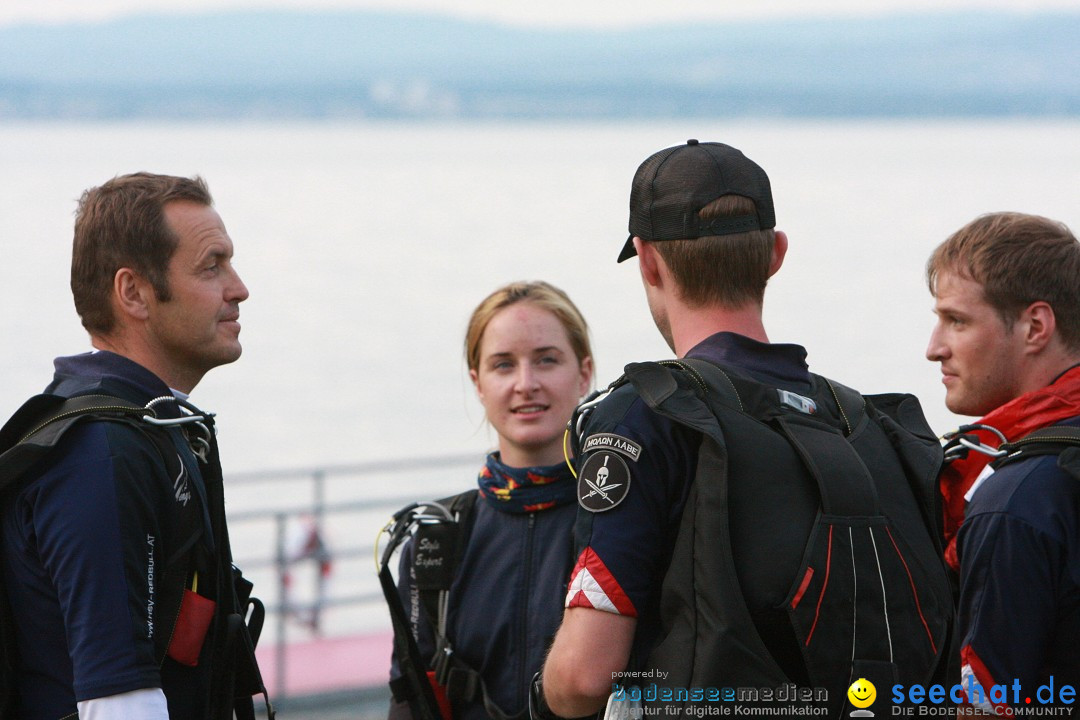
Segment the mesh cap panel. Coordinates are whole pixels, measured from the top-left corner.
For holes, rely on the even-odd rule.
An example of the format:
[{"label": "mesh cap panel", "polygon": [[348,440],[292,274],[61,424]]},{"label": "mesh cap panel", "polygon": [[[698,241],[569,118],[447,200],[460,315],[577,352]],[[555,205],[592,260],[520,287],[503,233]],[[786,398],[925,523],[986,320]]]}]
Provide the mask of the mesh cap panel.
[{"label": "mesh cap panel", "polygon": [[[720,143],[701,143],[691,139],[687,144],[664,149],[651,156],[640,165],[635,175],[631,191],[629,228],[630,236],[619,258],[620,262],[636,254],[632,244],[632,237],[636,236],[649,241],[678,240],[738,233],[776,227],[770,183],[764,170],[736,149]],[[705,206],[723,195],[740,195],[753,201],[757,212],[748,215],[701,220],[697,213]]]}]

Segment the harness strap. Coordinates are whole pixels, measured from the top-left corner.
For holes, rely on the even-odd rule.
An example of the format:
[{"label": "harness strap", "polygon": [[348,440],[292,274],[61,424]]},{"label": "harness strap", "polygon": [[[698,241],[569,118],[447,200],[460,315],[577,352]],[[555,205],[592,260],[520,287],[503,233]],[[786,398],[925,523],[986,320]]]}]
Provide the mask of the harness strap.
[{"label": "harness strap", "polygon": [[1059,455],[1058,466],[1080,480],[1080,427],[1061,425],[1054,425],[1035,430],[1018,440],[1002,444],[999,449],[1004,451],[1004,455],[990,464],[997,470],[1004,465],[1030,457],[1045,455]]},{"label": "harness strap", "polygon": [[[416,538],[428,537],[427,533],[437,528],[451,530],[442,534],[451,545],[441,554],[450,561],[436,573],[423,573],[419,564],[415,567],[417,586],[422,604],[434,633],[437,647],[433,661],[434,677],[436,683],[445,687],[446,697],[452,701],[471,702],[479,697],[489,716],[495,720],[517,720],[527,715],[527,710],[515,715],[507,715],[491,697],[480,673],[459,658],[454,652],[447,630],[448,594],[467,546],[473,525],[473,514],[479,495],[478,490],[471,490],[437,501],[448,508],[456,523],[422,527],[418,530]],[[414,558],[419,561],[420,555],[418,551]]]},{"label": "harness strap", "polygon": [[[471,702],[479,698],[489,716],[495,720],[522,720],[528,716],[528,710],[512,715],[506,713],[492,698],[480,673],[459,658],[446,631],[449,591],[461,562],[472,528],[474,510],[479,494],[475,489],[436,501],[452,520],[419,524],[413,536],[413,582],[417,592],[419,606],[433,632],[437,650],[430,662],[432,669],[429,682],[428,662],[422,658],[406,612],[387,566],[388,551],[379,573],[384,595],[390,608],[394,637],[394,648],[402,675],[389,683],[395,700],[408,702],[416,720],[437,719],[441,716],[431,681],[444,688],[446,697],[451,701]],[[414,505],[395,514],[395,523],[406,526],[410,524],[407,515]]]},{"label": "harness strap", "polygon": [[[69,428],[89,415],[125,419],[148,413],[145,408],[108,396],[83,396],[71,399],[51,394],[39,394],[28,399],[0,429],[0,499],[4,499],[23,475],[49,452]],[[15,683],[15,653],[14,622],[5,592],[0,592],[0,717],[13,716],[17,690]]]},{"label": "harness strap", "polygon": [[[897,420],[854,390],[814,374],[814,393],[809,397],[782,390],[697,358],[629,366],[625,376],[641,399],[656,412],[707,436],[698,457],[697,478],[719,479],[694,484],[686,506],[696,512],[689,526],[684,512],[676,553],[683,551],[684,573],[665,577],[665,599],[671,599],[664,625],[672,628],[651,658],[657,668],[666,664],[684,673],[679,682],[695,682],[721,664],[737,662],[744,676],[784,674],[755,630],[749,612],[737,583],[728,522],[727,470],[730,457],[737,457],[740,469],[757,468],[752,437],[766,432],[756,422],[777,433],[797,457],[807,480],[817,484],[820,510],[809,536],[785,606],[807,672],[817,684],[866,677],[883,687],[895,682],[896,663],[942,670],[947,622],[942,619],[947,588],[943,578],[909,564],[905,557],[927,560],[936,558],[931,542],[909,554],[898,546],[890,495],[880,497],[871,467],[913,484],[940,466],[940,449],[934,438],[909,433],[909,415],[921,420],[919,409],[901,397],[882,396],[882,404],[897,413]],[[897,513],[904,529],[935,526],[913,508]],[[719,548],[715,559],[698,564],[700,548]],[[878,452],[895,452],[901,467],[892,466]],[[927,595],[922,595],[921,580],[928,580]],[[761,663],[760,669],[747,670],[749,663]],[[935,450],[921,453],[922,443]]]},{"label": "harness strap", "polygon": [[870,472],[861,458],[847,439],[834,429],[794,417],[778,420],[779,427],[798,453],[804,464],[817,483],[821,498],[822,513],[826,515],[845,516],[875,516],[880,514],[878,498]]},{"label": "harness strap", "polygon": [[[489,717],[495,720],[521,720],[530,716],[527,705],[521,712],[511,715],[506,713],[491,697],[486,687],[486,683],[480,673],[449,652],[445,654],[437,652],[435,678],[443,677],[444,681],[438,682],[445,687],[447,696],[451,701],[471,702],[479,697]],[[449,651],[449,643],[444,646]]]},{"label": "harness strap", "polygon": [[390,684],[394,699],[407,701],[414,720],[443,720],[430,683],[427,676],[426,664],[422,659],[394,581],[387,566],[383,565],[379,572],[380,585],[389,608],[393,630],[393,645],[402,675]]},{"label": "harness strap", "polygon": [[[231,717],[235,711],[238,720],[254,720],[252,695],[262,693],[265,701],[268,720],[273,720],[275,716],[254,655],[254,647],[264,614],[256,609],[251,613],[255,632],[251,634],[244,620],[252,603],[262,604],[250,598],[250,585],[233,566],[225,518],[222,482],[212,417],[177,400],[205,424],[209,437],[203,439],[204,451],[193,451],[204,481],[216,556],[212,561],[216,571],[214,596],[225,616],[224,638],[215,645],[216,670],[212,682],[218,689],[211,694],[221,703],[213,713],[220,718]],[[145,422],[158,416],[154,410],[110,395],[85,395],[68,398],[48,393],[31,397],[8,421],[0,431],[0,493],[4,492],[54,448],[69,429],[83,420],[121,422],[141,431],[157,449],[171,477],[179,481],[185,472],[183,463],[167,431]],[[177,527],[184,540],[167,559],[161,586],[181,588],[175,598],[158,600],[165,617],[178,617],[192,552],[202,535],[201,504],[193,501],[199,494],[193,492],[190,501],[181,505]],[[13,666],[12,645],[5,639],[0,657],[0,669],[6,674]],[[1,625],[10,621],[10,611],[4,598],[0,598]],[[0,706],[12,701],[13,689],[1,688]],[[163,661],[168,647],[156,648],[159,663]],[[250,689],[247,695],[237,696],[238,687],[241,693]]]},{"label": "harness strap", "polygon": [[[689,358],[659,364],[670,368],[675,367],[688,373],[692,380],[690,387],[701,390],[701,398],[708,394],[712,401],[749,415],[775,428],[791,443],[818,486],[823,514],[828,515],[853,516],[880,515],[880,504],[870,472],[848,439],[866,420],[865,401],[857,391],[819,376],[815,376],[819,384],[827,385],[844,427],[839,430],[820,418],[814,399],[797,396],[730,373],[708,361]],[[645,401],[653,407],[674,395],[679,383],[672,377],[639,384],[645,372],[637,371],[633,381]],[[708,419],[715,423],[715,418],[706,409]]]},{"label": "harness strap", "polygon": [[[428,619],[439,643],[445,635],[448,594],[467,545],[472,526],[472,515],[479,492],[471,490],[438,500],[437,504],[445,508],[453,521],[421,524],[416,530],[414,537],[413,571],[415,584],[423,611]],[[444,679],[440,677],[439,684],[445,684]]]},{"label": "harness strap", "polygon": [[1001,462],[1006,462],[1022,456],[1057,454],[1069,447],[1080,447],[1080,427],[1060,425],[1053,425],[1034,430],[1027,435],[1015,441],[1004,443],[1000,447],[1006,454]]},{"label": "harness strap", "polygon": [[[214,539],[217,571],[218,601],[226,618],[226,636],[223,642],[222,666],[228,671],[220,676],[221,682],[222,717],[228,718],[230,710],[235,713],[237,720],[254,720],[253,695],[262,695],[268,720],[274,720],[276,714],[261,674],[255,654],[255,646],[261,627],[262,616],[252,608],[252,585],[232,562],[231,546],[226,521],[223,484],[215,424],[212,416],[202,413],[208,437],[203,439],[203,452],[195,454],[206,489],[208,507]],[[253,635],[247,621],[250,613],[257,629]],[[190,412],[198,411],[184,403]]]},{"label": "harness strap", "polygon": [[411,513],[419,506],[414,504],[396,513],[391,524],[386,527],[391,535],[390,544],[384,552],[378,573],[379,582],[390,613],[393,635],[393,648],[402,676],[390,681],[390,687],[395,701],[408,703],[413,720],[450,720],[443,718],[427,675],[427,662],[422,658],[405,609],[389,568],[389,562],[393,552],[408,535],[407,531],[413,522]]},{"label": "harness strap", "polygon": [[136,421],[146,415],[155,416],[154,411],[118,398],[102,395],[89,395],[70,398],[48,394],[41,394],[31,398],[9,419],[0,433],[0,491],[19,478],[58,443],[60,438],[76,423],[90,416],[100,419]]}]

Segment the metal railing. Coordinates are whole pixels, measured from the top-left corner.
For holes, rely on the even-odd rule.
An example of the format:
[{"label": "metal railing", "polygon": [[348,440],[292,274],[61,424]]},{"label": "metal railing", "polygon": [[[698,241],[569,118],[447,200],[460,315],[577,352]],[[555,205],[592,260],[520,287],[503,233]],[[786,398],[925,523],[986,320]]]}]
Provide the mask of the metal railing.
[{"label": "metal railing", "polygon": [[[368,615],[383,611],[385,604],[373,565],[362,562],[374,556],[376,534],[395,511],[411,502],[449,495],[468,488],[468,474],[461,470],[480,466],[482,456],[471,453],[300,469],[227,474],[228,519],[237,567],[256,582],[256,592],[266,603],[266,627],[272,634],[276,671],[273,679],[278,697],[288,697],[287,650],[291,618],[307,611],[310,615],[309,631],[334,636],[341,628],[321,627],[321,614],[330,609],[369,609]],[[297,600],[291,582],[293,567],[306,560],[340,566],[359,561],[363,564],[334,589],[307,601]],[[300,525],[319,542],[306,544],[300,553],[290,546],[289,530]],[[315,553],[306,553],[311,544],[322,545]],[[268,603],[271,585],[277,597]],[[253,551],[258,548],[268,548],[263,555]],[[387,495],[387,487],[398,492]],[[317,571],[325,576],[325,566]]]}]

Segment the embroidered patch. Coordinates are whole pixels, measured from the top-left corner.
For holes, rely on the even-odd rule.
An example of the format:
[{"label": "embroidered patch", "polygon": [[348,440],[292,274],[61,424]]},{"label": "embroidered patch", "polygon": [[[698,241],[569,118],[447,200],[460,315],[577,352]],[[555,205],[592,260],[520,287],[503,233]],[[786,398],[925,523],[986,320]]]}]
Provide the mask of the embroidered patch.
[{"label": "embroidered patch", "polygon": [[613,450],[621,453],[636,462],[640,457],[642,450],[640,445],[624,437],[609,433],[600,433],[587,437],[582,450],[583,454],[593,450],[604,449]]},{"label": "embroidered patch", "polygon": [[586,462],[579,473],[578,486],[579,505],[590,512],[602,512],[614,508],[626,497],[630,484],[630,474],[625,460],[616,453],[608,451],[595,452]]}]

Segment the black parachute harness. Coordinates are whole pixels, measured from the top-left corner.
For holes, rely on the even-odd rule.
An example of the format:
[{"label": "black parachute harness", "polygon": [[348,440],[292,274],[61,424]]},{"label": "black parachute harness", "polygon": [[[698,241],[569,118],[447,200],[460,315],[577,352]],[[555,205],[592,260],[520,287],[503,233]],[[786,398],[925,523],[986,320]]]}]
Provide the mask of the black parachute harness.
[{"label": "black parachute harness", "polygon": [[[1008,441],[1005,435],[997,429],[985,424],[975,423],[962,425],[955,430],[945,433],[942,438],[945,442],[943,443],[944,459],[946,463],[959,459],[967,458],[971,450],[996,458],[1004,456],[1007,452],[1002,449]],[[982,442],[978,436],[973,433],[976,429],[992,433],[999,439],[998,447],[993,447]]]},{"label": "black parachute harness", "polygon": [[[189,446],[194,454],[205,464],[208,460],[213,435],[206,423],[215,417],[215,413],[202,411],[189,403],[173,396],[162,396],[152,400],[146,404],[145,409],[149,412],[142,416],[141,420],[150,424],[161,427],[181,426],[183,430]],[[153,409],[156,404],[173,401],[182,411],[187,413],[178,418],[158,419]]]},{"label": "black parachute harness", "polygon": [[[376,540],[375,555],[379,580],[390,611],[393,629],[393,643],[401,674],[397,680],[391,682],[391,689],[395,700],[408,702],[414,720],[441,720],[442,716],[427,674],[427,665],[420,653],[409,618],[397,593],[397,589],[389,568],[392,555],[422,525],[454,523],[454,519],[449,510],[437,503],[412,503],[396,512],[388,523],[380,531]],[[380,560],[378,541],[384,532],[390,536]],[[444,593],[440,592],[440,601],[444,601]]]},{"label": "black parachute harness", "polygon": [[587,396],[574,410],[564,432],[562,448],[563,446],[564,459],[574,478],[578,478],[573,459],[580,457],[582,434],[585,423],[588,417],[598,404],[607,397],[614,388],[614,383],[606,389],[594,391]]},{"label": "black parachute harness", "polygon": [[[203,411],[191,404],[172,395],[156,397],[142,407],[109,395],[87,395],[68,398],[42,394],[28,400],[0,432],[0,452],[4,452],[4,466],[0,479],[0,490],[6,489],[6,480],[20,475],[58,441],[61,435],[79,420],[92,418],[100,420],[136,423],[141,422],[154,427],[180,427],[190,448],[202,463],[207,463],[214,434],[211,430],[215,413]],[[172,402],[180,408],[182,416],[174,418],[159,418],[155,407],[165,402]],[[7,455],[7,451],[16,449],[20,445],[28,450]],[[34,416],[40,417],[27,426],[27,422]],[[18,459],[16,466],[9,464]]]},{"label": "black parachute harness", "polygon": [[[640,400],[655,413],[703,436],[689,498],[681,516],[679,537],[663,582],[664,635],[647,658],[650,668],[671,668],[680,687],[701,687],[721,676],[726,681],[787,679],[787,674],[755,627],[748,602],[736,580],[728,489],[733,467],[746,487],[760,479],[772,482],[770,490],[780,492],[787,481],[770,479],[768,464],[757,459],[755,450],[767,440],[771,449],[786,443],[784,462],[798,468],[803,482],[817,490],[817,516],[803,548],[796,537],[786,541],[803,556],[785,608],[806,671],[817,687],[850,684],[850,677],[895,678],[901,670],[931,677],[943,676],[951,626],[950,594],[935,527],[934,480],[941,466],[941,450],[913,397],[899,394],[867,396],[816,375],[812,395],[804,396],[761,382],[699,358],[628,364],[624,376],[603,392],[589,397],[576,411],[567,430],[578,458],[585,447],[589,415],[606,393],[628,382]],[[900,498],[878,494],[877,487],[892,480],[908,483],[912,495]],[[918,540],[898,545],[892,535]],[[797,602],[804,591],[817,602]],[[850,553],[850,566],[836,562]],[[678,586],[686,595],[667,591]]]},{"label": "black parachute harness", "polygon": [[[235,717],[239,720],[254,720],[253,695],[262,694],[269,720],[276,716],[253,652],[265,620],[265,608],[259,599],[251,596],[252,585],[233,563],[225,519],[223,487],[215,439],[214,415],[172,395],[158,397],[141,406],[111,395],[96,394],[67,397],[42,393],[27,400],[0,430],[0,500],[8,493],[28,470],[48,455],[68,430],[81,421],[121,422],[140,430],[153,443],[168,468],[181,461],[164,430],[178,428],[198,462],[206,489],[208,509],[221,574],[217,603],[223,619],[219,645],[213,648],[214,673],[212,695],[223,697],[213,717]],[[0,593],[0,715],[5,717],[15,701],[15,663],[12,618],[4,594]],[[181,414],[174,418],[159,417],[157,406],[167,402],[175,403]],[[197,523],[192,512],[181,517],[180,526],[192,534]],[[186,579],[176,578],[182,587]]]},{"label": "black parachute harness", "polygon": [[[479,493],[475,489],[436,501],[412,503],[396,512],[379,533],[389,535],[389,539],[380,556],[378,538],[375,547],[375,557],[380,584],[390,612],[394,635],[393,644],[401,675],[389,683],[395,701],[408,703],[414,720],[445,720],[431,681],[445,689],[446,698],[452,701],[470,702],[479,698],[489,716],[495,720],[523,720],[529,714],[527,709],[516,715],[506,714],[490,696],[481,675],[455,654],[447,632],[449,592],[471,531],[473,510]],[[390,570],[391,557],[410,537],[413,542],[413,561],[410,568],[412,586],[416,594],[413,614],[406,611]],[[416,639],[416,623],[419,619],[419,613],[423,613],[434,633],[436,651],[433,658],[422,658]],[[431,680],[427,667],[432,666]]]},{"label": "black parachute harness", "polygon": [[[618,388],[630,382],[629,375],[623,374],[605,388],[591,392],[575,409],[566,427],[563,443],[564,459],[574,477],[578,478],[573,460],[581,457],[581,445],[586,421],[599,404]],[[690,363],[680,360],[662,360],[654,364],[678,369],[687,373],[704,393],[706,387],[705,382],[698,371]]]},{"label": "black parachute harness", "polygon": [[[1030,457],[1041,455],[1059,455],[1059,466],[1071,473],[1080,466],[1080,428],[1064,425],[1053,425],[1037,429],[1014,441],[1009,441],[1001,430],[985,424],[964,424],[943,436],[944,459],[946,463],[968,457],[970,451],[975,451],[992,457],[990,464],[995,470],[1006,464]],[[997,447],[983,443],[974,431],[991,432],[1000,441]]]}]

